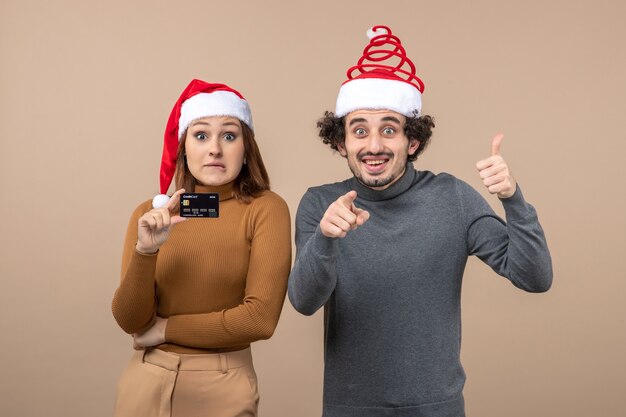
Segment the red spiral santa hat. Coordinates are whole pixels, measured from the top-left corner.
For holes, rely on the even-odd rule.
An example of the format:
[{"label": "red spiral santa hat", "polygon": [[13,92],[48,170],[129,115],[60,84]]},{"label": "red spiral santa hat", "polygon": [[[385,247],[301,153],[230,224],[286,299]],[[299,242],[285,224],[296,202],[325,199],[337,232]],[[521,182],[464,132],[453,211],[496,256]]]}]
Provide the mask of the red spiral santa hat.
[{"label": "red spiral santa hat", "polygon": [[178,147],[180,140],[192,121],[203,117],[216,116],[230,116],[238,119],[253,129],[252,116],[248,103],[239,92],[224,84],[210,83],[201,80],[193,79],[182,93],[173,108],[169,117],[164,134],[164,143],[160,171],[160,194],[153,198],[153,208],[163,207],[170,200],[166,194],[175,173]]},{"label": "red spiral santa hat", "polygon": [[335,113],[335,117],[341,117],[353,111],[361,109],[386,109],[395,111],[408,117],[412,117],[421,113],[421,95],[424,90],[424,85],[421,79],[416,76],[415,64],[408,58],[399,38],[392,34],[390,27],[377,25],[367,31],[367,35],[370,40],[357,64],[348,69],[347,74],[348,80],[342,84],[337,99]]}]

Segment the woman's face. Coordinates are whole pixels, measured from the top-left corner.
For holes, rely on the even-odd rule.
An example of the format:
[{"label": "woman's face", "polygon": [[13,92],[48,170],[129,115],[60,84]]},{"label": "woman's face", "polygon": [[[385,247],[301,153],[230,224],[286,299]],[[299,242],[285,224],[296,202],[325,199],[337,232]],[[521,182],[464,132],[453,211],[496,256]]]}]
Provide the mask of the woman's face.
[{"label": "woman's face", "polygon": [[242,133],[241,123],[237,118],[220,116],[212,116],[198,119],[192,122],[186,132],[185,150],[188,168],[191,173],[200,184],[208,186],[218,186],[231,182],[236,179],[242,168],[245,150]]}]

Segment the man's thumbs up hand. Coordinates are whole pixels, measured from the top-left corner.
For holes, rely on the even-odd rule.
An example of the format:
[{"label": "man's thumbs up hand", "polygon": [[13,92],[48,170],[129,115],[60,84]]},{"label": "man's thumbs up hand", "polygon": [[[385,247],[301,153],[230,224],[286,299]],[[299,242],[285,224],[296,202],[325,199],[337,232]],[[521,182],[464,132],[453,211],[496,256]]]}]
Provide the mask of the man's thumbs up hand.
[{"label": "man's thumbs up hand", "polygon": [[491,145],[491,156],[478,162],[476,166],[482,179],[484,184],[491,194],[496,194],[499,198],[503,199],[511,197],[515,193],[516,187],[516,182],[511,173],[507,164],[500,154],[500,149],[503,138],[503,134],[497,134],[493,139]]}]

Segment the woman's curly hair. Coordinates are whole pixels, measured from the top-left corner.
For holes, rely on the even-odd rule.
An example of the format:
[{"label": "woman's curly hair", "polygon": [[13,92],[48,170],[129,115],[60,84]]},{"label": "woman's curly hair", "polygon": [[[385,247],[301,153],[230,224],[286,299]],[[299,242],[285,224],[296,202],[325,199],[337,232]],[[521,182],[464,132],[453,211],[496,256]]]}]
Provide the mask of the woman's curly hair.
[{"label": "woman's curly hair", "polygon": [[[407,117],[404,127],[404,132],[409,140],[416,139],[421,143],[416,151],[408,156],[408,161],[415,161],[420,153],[421,154],[428,144],[432,135],[432,130],[435,126],[433,118],[427,115],[419,116]],[[326,111],[321,119],[318,120],[317,127],[319,130],[319,135],[324,144],[328,144],[333,150],[338,151],[337,144],[343,144],[345,140],[345,116],[339,117],[335,117],[334,113]]]}]

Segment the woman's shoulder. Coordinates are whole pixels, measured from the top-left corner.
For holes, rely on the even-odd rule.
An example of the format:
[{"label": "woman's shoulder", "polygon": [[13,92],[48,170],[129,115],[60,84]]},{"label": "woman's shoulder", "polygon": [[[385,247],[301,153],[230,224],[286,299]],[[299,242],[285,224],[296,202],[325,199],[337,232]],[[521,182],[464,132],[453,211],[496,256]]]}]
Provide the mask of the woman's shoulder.
[{"label": "woman's shoulder", "polygon": [[152,209],[152,199],[150,199],[142,202],[137,205],[133,211],[131,217],[136,218],[138,218]]},{"label": "woman's shoulder", "polygon": [[280,195],[275,192],[271,190],[264,190],[258,197],[253,198],[252,203],[255,204],[286,204],[284,199]]},{"label": "woman's shoulder", "polygon": [[252,199],[250,203],[250,208],[255,211],[259,210],[276,209],[274,210],[287,211],[288,213],[288,207],[285,201],[280,195],[275,192],[270,190],[266,190],[260,195]]}]

